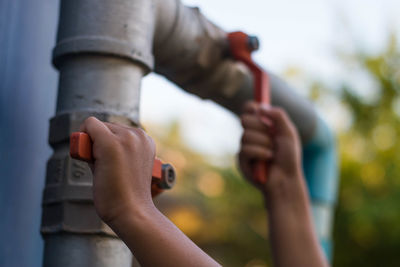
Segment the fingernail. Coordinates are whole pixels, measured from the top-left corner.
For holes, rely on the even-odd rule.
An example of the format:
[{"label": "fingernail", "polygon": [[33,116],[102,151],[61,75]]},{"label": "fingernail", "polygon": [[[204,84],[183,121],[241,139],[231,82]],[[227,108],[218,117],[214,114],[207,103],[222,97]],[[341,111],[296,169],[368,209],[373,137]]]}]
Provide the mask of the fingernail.
[{"label": "fingernail", "polygon": [[258,115],[261,122],[265,125],[269,127],[273,126],[272,125],[272,121],[266,117],[262,115],[258,114],[260,115]]},{"label": "fingernail", "polygon": [[272,107],[268,104],[263,103],[260,105],[261,109],[266,110],[270,110],[271,108]]}]

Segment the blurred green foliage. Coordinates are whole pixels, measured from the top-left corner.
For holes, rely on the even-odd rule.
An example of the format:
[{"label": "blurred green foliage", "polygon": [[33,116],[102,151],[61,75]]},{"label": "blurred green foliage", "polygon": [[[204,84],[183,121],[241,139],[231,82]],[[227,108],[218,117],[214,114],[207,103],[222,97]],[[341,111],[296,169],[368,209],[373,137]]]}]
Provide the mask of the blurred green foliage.
[{"label": "blurred green foliage", "polygon": [[374,91],[369,99],[362,94],[357,94],[351,86],[345,85],[336,95],[350,113],[352,120],[350,127],[339,134],[341,166],[341,182],[339,196],[339,201],[336,212],[334,226],[334,266],[399,266],[399,261],[397,253],[400,247],[400,212],[398,208],[400,201],[400,143],[398,139],[400,135],[400,100],[399,96],[400,84],[400,53],[396,39],[392,37],[385,51],[378,56],[358,55],[353,55],[352,60],[371,80],[374,85]]},{"label": "blurred green foliage", "polygon": [[269,261],[269,252],[267,238],[267,220],[261,196],[257,191],[244,180],[234,166],[223,168],[210,163],[209,159],[193,151],[182,143],[178,124],[174,124],[166,131],[160,131],[159,127],[146,127],[157,143],[157,154],[167,162],[173,163],[177,173],[177,182],[174,188],[169,192],[164,193],[156,199],[159,207],[180,229],[209,254],[225,266],[266,266]]},{"label": "blurred green foliage", "polygon": [[[350,82],[345,81],[340,89],[331,88],[320,81],[312,83],[309,96],[317,103],[333,98],[345,112],[338,112],[350,122],[346,127],[338,132],[340,165],[340,188],[334,224],[334,266],[397,266],[399,262],[397,252],[400,247],[400,212],[397,207],[400,202],[400,143],[398,139],[400,132],[400,98],[398,92],[400,88],[400,55],[396,39],[392,38],[386,50],[379,55],[373,56],[359,54],[347,56],[343,61],[343,68],[349,68]],[[262,200],[258,192],[243,180],[235,166],[224,168],[216,167],[205,157],[194,152],[182,143],[179,133],[179,125],[173,123],[167,131],[154,130],[150,127],[150,134],[156,138],[159,156],[175,165],[179,179],[175,188],[159,197],[158,204],[165,214],[193,240],[212,256],[225,266],[272,266],[268,246],[267,220]],[[355,78],[360,71],[368,80],[373,91],[365,92],[354,87],[351,82],[353,71]]]}]

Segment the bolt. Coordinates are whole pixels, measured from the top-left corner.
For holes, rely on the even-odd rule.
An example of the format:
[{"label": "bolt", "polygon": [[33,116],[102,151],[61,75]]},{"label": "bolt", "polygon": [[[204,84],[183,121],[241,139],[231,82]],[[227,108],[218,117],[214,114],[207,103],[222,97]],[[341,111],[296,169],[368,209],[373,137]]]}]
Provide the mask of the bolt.
[{"label": "bolt", "polygon": [[173,169],[172,168],[168,170],[168,177],[167,179],[170,184],[173,184],[175,180],[175,173]]},{"label": "bolt", "polygon": [[173,187],[175,183],[175,172],[173,167],[169,164],[163,164],[162,167],[162,176],[161,183],[159,184],[161,188],[165,189],[169,189]]},{"label": "bolt", "polygon": [[255,51],[259,49],[259,41],[257,37],[255,36],[248,36],[248,48],[249,48],[251,52]]}]

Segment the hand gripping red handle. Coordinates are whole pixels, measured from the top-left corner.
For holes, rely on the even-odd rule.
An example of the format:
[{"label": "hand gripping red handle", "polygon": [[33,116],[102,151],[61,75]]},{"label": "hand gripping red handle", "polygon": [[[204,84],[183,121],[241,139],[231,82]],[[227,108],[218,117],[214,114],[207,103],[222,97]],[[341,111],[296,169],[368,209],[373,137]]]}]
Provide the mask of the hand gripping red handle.
[{"label": "hand gripping red handle", "polygon": [[[159,194],[166,189],[172,188],[175,182],[175,172],[173,167],[169,164],[163,164],[161,160],[155,157],[154,161],[152,173],[152,183],[151,188],[152,196],[154,197]],[[88,134],[81,132],[73,132],[70,137],[70,155],[72,158],[88,162],[93,162],[92,149],[92,142]]]},{"label": "hand gripping red handle", "polygon": [[[256,37],[250,36],[242,32],[233,32],[228,34],[227,38],[228,38],[230,52],[233,58],[245,64],[249,68],[253,75],[254,79],[254,96],[256,102],[265,104],[270,105],[270,92],[269,77],[266,71],[264,70],[252,60],[250,53],[258,49],[258,41]],[[263,161],[259,161],[254,164],[253,169],[253,175],[257,183],[263,184],[267,181],[268,169],[267,163]]]}]

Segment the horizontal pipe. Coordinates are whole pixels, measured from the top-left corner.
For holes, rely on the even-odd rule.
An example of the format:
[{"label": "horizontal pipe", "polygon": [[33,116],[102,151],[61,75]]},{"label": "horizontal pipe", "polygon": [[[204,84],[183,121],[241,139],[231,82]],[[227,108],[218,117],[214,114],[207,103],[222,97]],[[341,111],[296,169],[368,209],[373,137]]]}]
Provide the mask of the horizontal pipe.
[{"label": "horizontal pipe", "polygon": [[[234,61],[227,56],[227,50],[226,32],[205,18],[200,12],[198,8],[190,8],[181,4],[179,0],[157,0],[157,11],[159,15],[155,28],[154,46],[155,64],[155,71],[164,76],[185,90],[206,99],[211,99],[238,115],[241,113],[244,102],[253,99],[253,76],[246,67],[240,63]],[[289,115],[297,128],[303,144],[303,156],[304,170],[311,198],[315,225],[322,246],[327,256],[331,256],[331,227],[338,184],[337,163],[334,137],[323,121],[317,117],[315,110],[310,102],[296,93],[290,86],[274,74],[269,72],[272,104],[284,108]]]},{"label": "horizontal pipe", "polygon": [[[226,32],[211,22],[202,15],[198,8],[192,8],[184,6],[177,0],[156,0],[157,6],[157,17],[154,41],[155,71],[164,76],[185,90],[202,98],[213,100],[236,114],[240,115],[244,102],[253,99],[253,80],[252,75],[244,65],[234,61],[227,56],[227,50]],[[292,119],[298,130],[304,145],[315,135],[317,117],[312,105],[305,99],[301,97],[286,83],[270,72],[270,79],[272,104],[284,108]]]}]

